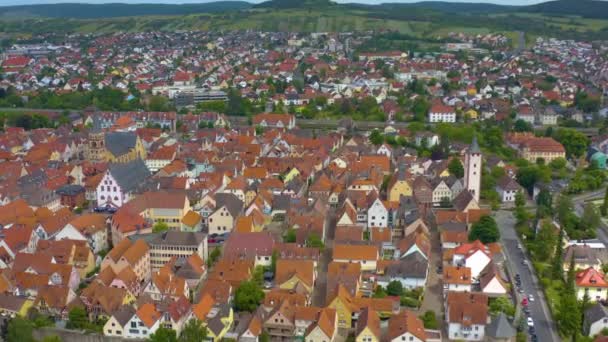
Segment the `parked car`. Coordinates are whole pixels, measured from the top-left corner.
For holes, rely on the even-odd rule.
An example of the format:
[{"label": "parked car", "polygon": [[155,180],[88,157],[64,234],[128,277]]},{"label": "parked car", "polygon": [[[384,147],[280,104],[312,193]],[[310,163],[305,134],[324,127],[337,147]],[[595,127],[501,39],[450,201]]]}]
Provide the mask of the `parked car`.
[{"label": "parked car", "polygon": [[534,323],[532,318],[530,317],[528,317],[527,320],[527,325],[530,327],[534,327]]},{"label": "parked car", "polygon": [[534,302],[534,297],[531,293],[529,296],[528,294],[528,299],[530,302]]},{"label": "parked car", "polygon": [[116,213],[118,209],[113,207],[111,207],[107,209],[107,212],[112,214]]},{"label": "parked car", "polygon": [[106,208],[104,207],[95,207],[94,210],[94,212],[101,213],[106,211]]}]

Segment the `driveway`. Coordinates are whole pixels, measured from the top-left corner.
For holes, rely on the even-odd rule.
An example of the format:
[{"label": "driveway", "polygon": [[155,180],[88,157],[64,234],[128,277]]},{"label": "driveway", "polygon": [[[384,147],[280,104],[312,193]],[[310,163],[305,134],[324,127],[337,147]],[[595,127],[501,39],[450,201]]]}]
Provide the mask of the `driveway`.
[{"label": "driveway", "polygon": [[[529,303],[529,307],[531,315],[539,341],[560,341],[559,337],[545,298],[538,280],[532,269],[531,261],[523,250],[518,249],[518,245],[522,245],[517,235],[515,228],[516,221],[511,211],[498,211],[494,213],[496,221],[501,230],[501,241],[504,253],[506,258],[505,265],[510,271],[520,275],[522,287],[524,291],[523,295],[528,296],[533,295],[535,300]],[[516,297],[519,303],[523,296],[517,293]],[[525,266],[523,263],[524,259],[526,262]]]}]

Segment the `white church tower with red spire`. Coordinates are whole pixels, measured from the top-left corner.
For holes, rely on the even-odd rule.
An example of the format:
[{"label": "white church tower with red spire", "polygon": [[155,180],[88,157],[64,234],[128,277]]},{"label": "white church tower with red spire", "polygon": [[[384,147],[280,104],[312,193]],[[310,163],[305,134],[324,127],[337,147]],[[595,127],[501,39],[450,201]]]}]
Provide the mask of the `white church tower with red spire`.
[{"label": "white church tower with red spire", "polygon": [[471,193],[478,203],[481,189],[481,178],[482,156],[481,152],[476,136],[474,136],[473,140],[471,145],[465,154],[465,163],[464,167],[465,171],[464,185],[465,189]]}]

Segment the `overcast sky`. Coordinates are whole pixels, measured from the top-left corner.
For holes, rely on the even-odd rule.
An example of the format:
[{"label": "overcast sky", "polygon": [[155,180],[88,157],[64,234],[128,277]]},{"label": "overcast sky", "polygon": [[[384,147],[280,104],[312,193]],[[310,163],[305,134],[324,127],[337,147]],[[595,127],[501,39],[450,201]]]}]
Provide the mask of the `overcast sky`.
[{"label": "overcast sky", "polygon": [[[202,3],[216,1],[214,0],[179,0],[175,1],[169,0],[0,0],[0,6],[21,5],[38,4],[69,3],[94,3],[98,4],[103,3],[163,3],[172,4],[195,3]],[[526,5],[539,3],[544,1],[534,0],[445,0],[443,1],[456,2],[465,2],[488,3],[492,3],[508,5]],[[392,2],[411,3],[420,1],[418,0],[335,0],[336,2],[343,3],[355,2],[373,4]],[[244,0],[254,3],[262,2],[264,0]]]}]

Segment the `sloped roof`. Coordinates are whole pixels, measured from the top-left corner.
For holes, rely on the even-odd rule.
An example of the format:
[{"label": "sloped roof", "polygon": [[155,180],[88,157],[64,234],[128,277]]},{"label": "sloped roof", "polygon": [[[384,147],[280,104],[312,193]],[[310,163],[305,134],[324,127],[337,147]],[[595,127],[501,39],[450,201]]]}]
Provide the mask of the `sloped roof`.
[{"label": "sloped roof", "polygon": [[105,145],[107,150],[115,156],[119,156],[128,153],[131,149],[135,148],[137,140],[137,134],[130,132],[110,132],[105,134]]},{"label": "sloped roof", "polygon": [[498,339],[509,339],[516,335],[516,331],[513,327],[508,321],[505,314],[501,312],[496,316],[492,320],[490,324],[486,328],[486,335],[493,338]]},{"label": "sloped roof", "polygon": [[147,179],[151,174],[144,162],[139,158],[126,163],[117,163],[109,165],[109,172],[119,185],[124,192],[129,192],[135,189]]}]

